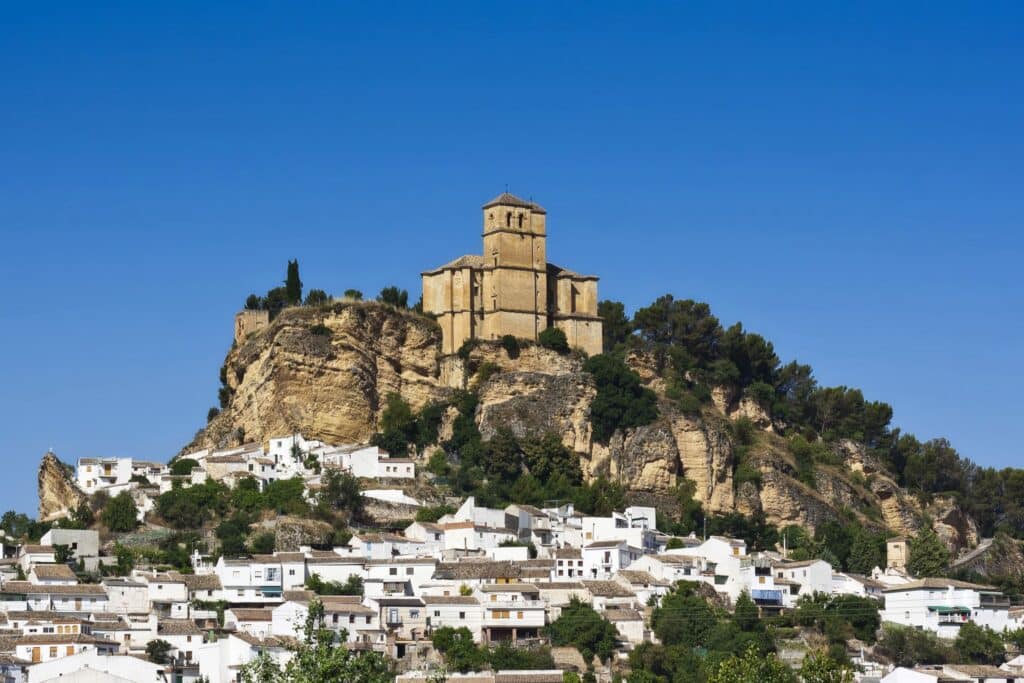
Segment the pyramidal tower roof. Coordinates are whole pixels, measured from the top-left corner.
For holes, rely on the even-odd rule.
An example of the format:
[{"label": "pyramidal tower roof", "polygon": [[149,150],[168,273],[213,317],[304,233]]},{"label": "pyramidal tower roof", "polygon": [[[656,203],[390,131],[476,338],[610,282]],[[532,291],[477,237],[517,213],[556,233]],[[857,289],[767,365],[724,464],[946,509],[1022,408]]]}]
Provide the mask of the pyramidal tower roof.
[{"label": "pyramidal tower roof", "polygon": [[522,199],[508,192],[504,192],[496,197],[484,204],[482,208],[485,209],[495,206],[513,206],[527,208],[536,213],[546,213],[543,207],[533,202]]}]

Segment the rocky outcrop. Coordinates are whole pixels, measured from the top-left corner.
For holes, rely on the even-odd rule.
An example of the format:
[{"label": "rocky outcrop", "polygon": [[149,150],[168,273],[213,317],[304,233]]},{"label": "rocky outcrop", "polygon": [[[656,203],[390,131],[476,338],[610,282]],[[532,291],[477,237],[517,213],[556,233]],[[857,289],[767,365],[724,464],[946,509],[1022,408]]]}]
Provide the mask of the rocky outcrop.
[{"label": "rocky outcrop", "polygon": [[939,537],[955,555],[962,549],[975,547],[979,541],[979,536],[976,522],[965,514],[952,497],[936,496],[926,510],[926,516],[932,520],[932,526]]},{"label": "rocky outcrop", "polygon": [[672,418],[672,433],[682,468],[682,474],[697,485],[694,498],[702,503],[708,512],[733,511],[735,504],[733,476],[735,464],[732,442],[723,425],[687,416],[677,415]]},{"label": "rocky outcrop", "polygon": [[70,467],[61,462],[53,452],[48,452],[42,457],[38,475],[38,495],[39,501],[38,520],[43,521],[51,521],[66,517],[88,498],[74,483]]},{"label": "rocky outcrop", "polygon": [[[511,351],[497,341],[480,341],[457,355],[440,356],[440,330],[430,319],[374,302],[342,302],[323,307],[285,309],[269,326],[247,336],[226,358],[222,379],[231,400],[187,448],[222,447],[244,441],[264,441],[274,434],[298,432],[333,443],[365,442],[376,431],[387,394],[397,392],[415,408],[448,398],[455,389],[475,390],[479,398],[475,419],[485,440],[504,428],[519,437],[557,433],[566,447],[578,454],[585,479],[606,476],[627,486],[635,500],[657,504],[670,515],[679,510],[675,493],[684,479],[694,482],[694,496],[709,514],[763,514],[772,524],[801,524],[811,529],[849,510],[866,525],[886,528],[910,536],[930,517],[938,533],[954,551],[977,543],[977,531],[953,501],[935,500],[926,508],[889,478],[882,463],[859,444],[847,441],[834,445],[835,463],[815,466],[813,487],[800,481],[787,441],[773,432],[781,427],[755,400],[718,387],[700,415],[683,414],[669,398],[660,359],[633,349],[625,361],[658,396],[660,416],[654,423],[614,434],[607,443],[594,442],[589,413],[597,391],[580,355],[560,354],[525,341]],[[734,423],[742,416],[759,428],[755,442],[738,452],[733,440]],[[448,407],[440,423],[439,441],[450,438],[456,410]],[[382,520],[408,516],[409,510],[380,510]],[[734,477],[740,458],[748,471],[739,485]]]},{"label": "rocky outcrop", "polygon": [[440,329],[429,319],[374,302],[338,302],[325,307],[286,309],[266,328],[249,336],[240,346],[233,348],[226,359],[223,379],[232,396],[229,404],[195,439],[186,449],[227,446],[243,441],[265,441],[270,435],[298,432],[335,443],[366,442],[375,430],[388,393],[397,392],[416,409],[447,393],[439,384]]},{"label": "rocky outcrop", "polygon": [[300,546],[319,545],[330,543],[333,535],[333,529],[330,524],[322,521],[290,516],[283,516],[260,523],[260,527],[273,532],[275,539],[275,550],[282,552],[297,552]]},{"label": "rocky outcrop", "polygon": [[547,432],[559,433],[566,447],[575,452],[589,453],[591,442],[590,405],[596,392],[589,376],[580,371],[572,374],[548,374],[536,372],[506,371],[493,376],[479,387],[480,402],[477,414],[477,420],[483,439],[489,439],[501,428],[509,429],[518,437],[542,435]]},{"label": "rocky outcrop", "polygon": [[1004,579],[1019,581],[1024,577],[1024,547],[1023,543],[1004,534],[997,534],[993,539],[982,539],[975,548],[964,552],[952,562],[953,570],[966,570],[996,579]]}]

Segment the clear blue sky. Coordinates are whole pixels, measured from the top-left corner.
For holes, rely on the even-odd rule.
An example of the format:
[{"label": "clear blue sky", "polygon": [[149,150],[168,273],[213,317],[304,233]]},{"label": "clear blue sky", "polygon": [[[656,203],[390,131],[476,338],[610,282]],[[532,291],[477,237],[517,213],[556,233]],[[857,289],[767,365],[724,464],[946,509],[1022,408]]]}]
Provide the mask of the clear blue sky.
[{"label": "clear blue sky", "polygon": [[418,295],[420,270],[480,249],[480,204],[506,187],[548,208],[550,260],[602,276],[600,294],[636,308],[665,293],[708,301],[726,325],[738,320],[774,341],[780,356],[812,364],[822,384],[849,384],[895,406],[896,423],[924,438],[947,435],[964,454],[986,465],[1021,464],[1024,298],[1019,272],[1024,249],[1024,10],[1019,3],[725,3],[364,3],[348,8],[174,2],[116,9],[85,9],[85,3],[9,5],[0,28],[0,219],[7,295],[0,310],[0,409],[6,484],[1,507],[34,511],[37,460],[49,446],[70,463],[83,456],[124,455],[166,460],[188,441],[216,400],[217,372],[231,339],[232,316],[247,295],[283,280],[286,259],[299,258],[304,282],[336,293],[353,286],[371,294],[393,282]]}]

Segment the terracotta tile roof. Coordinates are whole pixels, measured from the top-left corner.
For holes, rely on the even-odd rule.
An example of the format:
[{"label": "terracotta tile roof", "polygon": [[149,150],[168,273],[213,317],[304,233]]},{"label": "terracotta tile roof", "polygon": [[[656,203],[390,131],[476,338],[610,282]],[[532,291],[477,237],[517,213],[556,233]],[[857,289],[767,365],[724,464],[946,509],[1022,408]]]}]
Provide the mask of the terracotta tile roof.
[{"label": "terracotta tile roof", "polygon": [[614,548],[619,546],[625,544],[625,540],[607,540],[605,541],[598,541],[585,546],[586,549],[591,549]]},{"label": "terracotta tile roof", "polygon": [[21,547],[22,554],[48,554],[56,552],[53,547],[49,545],[27,544]]},{"label": "terracotta tile roof", "polygon": [[223,588],[222,583],[218,575],[214,574],[181,574],[180,577],[190,591],[201,590],[220,590]]},{"label": "terracotta tile roof", "polygon": [[513,206],[523,208],[527,208],[536,213],[546,213],[544,209],[539,205],[533,202],[522,199],[508,192],[504,192],[485,203],[481,208],[486,209],[495,206]]},{"label": "terracotta tile roof", "polygon": [[936,578],[926,578],[914,581],[903,584],[897,584],[889,586],[883,592],[896,592],[925,589],[944,589],[951,588],[970,589],[982,591],[998,591],[995,587],[976,584],[952,579]]},{"label": "terracotta tile roof", "polygon": [[510,583],[506,584],[498,583],[493,584],[487,584],[480,587],[481,592],[488,593],[510,592],[531,593],[536,593],[540,591],[535,584],[529,583]]},{"label": "terracotta tile roof", "polygon": [[436,567],[434,574],[434,579],[449,579],[453,580],[466,579],[481,579],[520,578],[522,573],[522,567],[517,563],[505,561],[465,561],[452,563],[439,563]]},{"label": "terracotta tile roof", "polygon": [[359,596],[324,596],[320,598],[326,612],[334,612],[350,614],[376,614],[374,609],[361,603]]},{"label": "terracotta tile roof", "polygon": [[613,609],[609,609],[604,612],[603,615],[607,620],[613,622],[636,621],[643,621],[643,617],[637,610]]},{"label": "terracotta tile roof", "polygon": [[31,571],[40,579],[63,580],[77,580],[75,573],[65,564],[36,564]]},{"label": "terracotta tile roof", "polygon": [[316,597],[316,593],[310,590],[287,590],[283,592],[282,596],[285,601],[304,602],[308,602]]},{"label": "terracotta tile roof", "polygon": [[620,570],[617,575],[631,584],[636,585],[671,586],[669,582],[656,578],[648,572],[637,570]]},{"label": "terracotta tile roof", "polygon": [[283,563],[300,563],[305,562],[306,558],[305,554],[300,552],[280,552],[275,554],[279,561]]},{"label": "terracotta tile roof", "polygon": [[272,621],[272,611],[268,609],[258,608],[230,608],[230,611],[238,621]]},{"label": "terracotta tile roof", "polygon": [[38,644],[42,645],[75,643],[76,644],[95,644],[99,645],[103,644],[112,646],[117,649],[119,644],[115,641],[86,634],[79,633],[77,634],[34,634],[23,636],[17,639],[16,645],[33,645]]},{"label": "terracotta tile roof", "polygon": [[11,581],[4,584],[1,592],[11,594],[48,594],[106,596],[106,591],[102,585],[94,584],[60,585],[44,585],[32,584],[27,581]]},{"label": "terracotta tile roof", "polygon": [[616,582],[612,581],[588,580],[583,581],[586,588],[590,591],[592,595],[600,597],[635,597],[634,593],[626,589]]},{"label": "terracotta tile roof", "polygon": [[460,596],[422,596],[422,600],[427,605],[438,604],[480,605],[479,600],[471,596]]},{"label": "terracotta tile roof", "polygon": [[225,455],[221,456],[211,456],[204,461],[209,464],[246,464],[246,459],[241,455]]},{"label": "terracotta tile roof", "polygon": [[560,670],[524,670],[522,671],[501,671],[495,672],[494,677],[495,683],[560,683],[563,679],[563,672]]},{"label": "terracotta tile roof", "polygon": [[582,551],[578,548],[567,548],[561,548],[555,550],[555,559],[582,559]]},{"label": "terracotta tile roof", "polygon": [[160,619],[158,622],[158,634],[170,636],[202,636],[203,632],[198,628],[193,620],[189,619]]},{"label": "terracotta tile roof", "polygon": [[582,582],[555,581],[553,582],[539,582],[531,584],[541,590],[586,590],[586,588]]},{"label": "terracotta tile roof", "polygon": [[483,256],[477,255],[464,255],[438,267],[428,271],[424,271],[424,274],[436,273],[443,270],[467,268],[480,269],[484,267],[486,262]]},{"label": "terracotta tile roof", "polygon": [[242,631],[239,631],[229,634],[254,647],[275,648],[282,648],[287,647],[288,640],[274,636],[265,638],[261,638]]}]

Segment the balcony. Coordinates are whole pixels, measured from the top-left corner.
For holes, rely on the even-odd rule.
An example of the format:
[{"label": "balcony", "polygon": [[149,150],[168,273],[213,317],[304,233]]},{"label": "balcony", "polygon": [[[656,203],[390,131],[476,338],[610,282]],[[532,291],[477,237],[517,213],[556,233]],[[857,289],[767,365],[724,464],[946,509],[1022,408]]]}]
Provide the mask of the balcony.
[{"label": "balcony", "polygon": [[544,600],[512,600],[510,601],[496,601],[484,603],[484,607],[489,610],[492,609],[516,609],[520,610],[525,609],[545,609],[547,604]]}]

